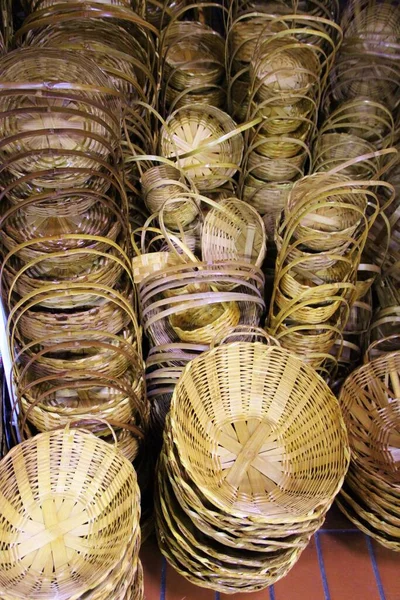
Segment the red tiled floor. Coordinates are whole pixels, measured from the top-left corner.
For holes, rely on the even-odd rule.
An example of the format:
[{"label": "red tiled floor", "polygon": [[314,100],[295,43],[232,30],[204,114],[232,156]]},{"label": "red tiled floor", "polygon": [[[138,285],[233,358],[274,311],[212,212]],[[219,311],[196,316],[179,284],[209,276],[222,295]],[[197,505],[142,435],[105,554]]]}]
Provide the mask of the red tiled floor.
[{"label": "red tiled floor", "polygon": [[308,600],[324,600],[324,593],[321,575],[319,567],[315,540],[312,540],[310,544],[303,552],[298,562],[289,573],[286,577],[276,583],[274,587],[274,592],[275,600]]},{"label": "red tiled floor", "polygon": [[155,538],[151,537],[143,545],[141,549],[140,556],[142,562],[144,574],[145,600],[160,600],[161,585],[162,559]]},{"label": "red tiled floor", "polygon": [[[276,583],[272,589],[250,594],[240,593],[232,595],[217,595],[213,592],[193,585],[176,573],[172,567],[167,566],[165,572],[165,589],[162,591],[161,572],[162,561],[154,537],[146,542],[141,552],[145,574],[145,600],[283,600],[400,600],[400,554],[387,550],[374,542],[370,543],[364,535],[358,531],[348,532],[353,529],[353,525],[343,518],[338,511],[333,511],[324,527],[329,530],[318,534],[319,557],[315,538],[303,553],[299,561],[285,578]],[[377,578],[375,577],[373,561],[375,555]],[[326,577],[324,590],[323,571]],[[368,545],[374,549],[370,554]],[[322,562],[323,572],[319,569]],[[381,594],[378,588],[381,583]]]},{"label": "red tiled floor", "polygon": [[252,593],[240,593],[232,595],[221,594],[220,597],[221,600],[270,600],[270,594],[268,589],[266,589],[261,591]]},{"label": "red tiled floor", "polygon": [[390,550],[373,541],[372,544],[381,581],[384,590],[385,600],[400,600],[400,553],[397,553]]},{"label": "red tiled floor", "polygon": [[380,600],[380,597],[370,558],[365,536],[360,532],[343,534],[320,533],[319,537],[329,592],[330,600]]},{"label": "red tiled floor", "polygon": [[193,585],[175,571],[171,566],[167,566],[166,575],[166,585],[165,600],[214,600],[215,594],[213,591]]}]

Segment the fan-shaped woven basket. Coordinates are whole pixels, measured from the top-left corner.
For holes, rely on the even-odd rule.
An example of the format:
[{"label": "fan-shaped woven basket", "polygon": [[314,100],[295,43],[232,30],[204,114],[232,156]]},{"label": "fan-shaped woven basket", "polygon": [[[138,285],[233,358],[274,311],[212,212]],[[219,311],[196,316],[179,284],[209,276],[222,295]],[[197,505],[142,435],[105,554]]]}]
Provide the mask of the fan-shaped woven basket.
[{"label": "fan-shaped woven basket", "polygon": [[48,598],[56,595],[61,599],[79,598],[106,579],[118,564],[134,537],[139,518],[139,496],[135,472],[130,463],[110,445],[103,442],[91,434],[76,430],[63,430],[39,435],[15,447],[0,463],[0,487],[2,495],[0,539],[2,539],[3,551],[0,585],[1,595],[6,598]]},{"label": "fan-shaped woven basket", "polygon": [[261,344],[236,343],[226,346],[221,346],[199,357],[187,366],[175,389],[171,405],[171,426],[174,432],[174,439],[182,464],[204,496],[214,505],[232,515],[248,517],[251,513],[266,521],[295,521],[297,516],[327,509],[341,486],[348,462],[347,437],[337,401],[315,371],[283,349],[265,346]]},{"label": "fan-shaped woven basket", "polygon": [[237,171],[242,159],[244,145],[242,136],[235,123],[228,114],[214,107],[194,104],[179,109],[169,116],[161,131],[160,140],[161,153],[164,157],[177,159],[179,165],[193,181],[199,190],[212,190],[226,183]]}]

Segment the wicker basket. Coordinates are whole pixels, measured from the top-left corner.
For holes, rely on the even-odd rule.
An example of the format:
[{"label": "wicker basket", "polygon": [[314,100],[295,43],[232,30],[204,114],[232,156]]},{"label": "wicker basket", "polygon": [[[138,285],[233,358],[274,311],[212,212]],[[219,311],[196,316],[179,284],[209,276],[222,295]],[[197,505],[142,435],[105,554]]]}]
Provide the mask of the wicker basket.
[{"label": "wicker basket", "polygon": [[[104,598],[100,593],[108,578],[116,584],[121,576],[121,566],[125,567],[122,576],[129,572],[129,563],[138,551],[139,494],[134,470],[130,463],[110,445],[99,440],[90,433],[68,430],[44,433],[29,440],[14,448],[0,464],[0,475],[2,494],[7,500],[2,509],[4,520],[1,534],[4,539],[4,563],[13,564],[13,572],[3,568],[0,584],[2,598],[40,598],[53,596],[55,588],[60,598],[97,598]],[[64,477],[68,470],[74,473],[74,477]],[[30,569],[26,572],[27,560],[31,556]],[[32,522],[38,522],[38,527],[32,531]],[[129,558],[126,562],[120,558],[126,554]]]},{"label": "wicker basket", "polygon": [[123,94],[126,102],[140,99],[146,101],[146,79],[152,76],[147,66],[148,58],[140,44],[140,40],[129,34],[122,28],[110,22],[97,20],[87,20],[83,21],[77,20],[56,22],[41,31],[28,34],[26,42],[30,47],[55,48],[64,51],[72,51],[78,55],[95,61],[109,77],[114,88]]},{"label": "wicker basket", "polygon": [[[314,371],[282,349],[268,348],[261,344],[236,343],[228,346],[220,346],[190,363],[175,390],[171,406],[171,426],[174,432],[174,439],[184,468],[205,496],[220,509],[240,518],[255,514],[262,521],[296,521],[296,516],[329,507],[342,482],[348,459],[345,430],[336,401]],[[310,470],[310,478],[299,487],[295,475],[297,463],[293,463],[291,474],[273,468],[269,460],[261,456],[269,435],[279,446],[280,435],[288,436],[297,447],[298,460],[301,464],[306,439],[311,456],[319,434],[328,439],[329,452],[324,460],[318,451]],[[286,380],[286,374],[291,383],[272,398],[267,392],[257,407],[248,399],[250,382],[261,381],[268,387],[267,382]],[[238,429],[236,443],[228,448],[228,441],[219,429],[229,423],[232,430],[253,419],[251,430],[247,424],[246,443],[240,441]],[[242,478],[255,460],[262,476],[248,488],[241,486]],[[242,378],[231,391],[232,369],[237,373],[239,365],[244,365],[247,354],[250,368],[241,371]],[[207,458],[207,471],[201,466],[213,447],[219,447],[212,462]],[[298,395],[301,392],[304,430],[300,429]],[[296,403],[296,425],[294,425],[291,401]],[[296,443],[290,435],[291,427],[296,429]],[[290,454],[292,462],[296,460],[296,452],[294,446]],[[296,480],[297,498],[290,491]],[[223,401],[226,389],[229,399],[229,407]],[[192,393],[196,389],[202,411]],[[228,473],[221,482],[221,475],[226,468]],[[312,497],[307,493],[310,485],[313,489]],[[307,396],[306,389],[311,390],[311,380],[313,393]],[[280,423],[284,423],[283,430],[279,435]],[[236,458],[227,458],[232,451]],[[288,410],[292,419],[284,416]],[[206,434],[204,418],[208,422]],[[338,456],[332,461],[332,452]],[[329,474],[324,467],[330,465]],[[215,376],[219,384],[215,388]],[[187,414],[193,415],[188,422]],[[281,445],[283,456],[285,451]]]},{"label": "wicker basket", "polygon": [[[343,480],[349,459],[345,431],[337,402],[325,384],[312,369],[279,347],[267,347],[262,343],[234,342],[204,353],[187,365],[175,389],[164,436],[164,445],[159,467],[156,500],[157,533],[161,549],[169,562],[185,577],[197,584],[226,593],[261,590],[281,578],[289,571],[322,521]],[[295,469],[307,470],[307,477],[299,480]],[[310,458],[305,466],[302,458],[305,444]],[[260,390],[258,403],[250,402],[256,388]],[[321,447],[329,448],[324,459]],[[270,460],[281,455],[283,460]],[[297,406],[293,414],[292,402]],[[290,458],[283,458],[290,451]]]},{"label": "wicker basket", "polygon": [[365,187],[359,186],[344,175],[318,173],[295,183],[289,195],[285,212],[287,219],[296,218],[299,223],[294,232],[295,239],[304,239],[304,245],[314,250],[321,251],[339,249],[347,244],[362,223],[365,229],[368,198]]},{"label": "wicker basket", "polygon": [[318,90],[320,72],[321,68],[318,57],[314,49],[310,46],[289,35],[281,37],[271,37],[262,44],[251,62],[250,75],[255,87],[255,96],[258,101],[268,100],[272,97],[280,98],[276,103],[284,106],[291,103],[292,95],[304,95],[314,97]]},{"label": "wicker basket", "polygon": [[216,303],[210,306],[185,309],[185,303],[183,302],[178,312],[170,317],[170,323],[174,331],[183,342],[194,343],[210,344],[215,337],[229,328],[238,324],[240,319],[240,310],[236,302],[220,303]]},{"label": "wicker basket", "polygon": [[243,150],[243,138],[234,121],[224,112],[214,107],[194,104],[177,110],[167,119],[165,127],[162,128],[160,136],[160,149],[163,156],[176,159],[178,164],[193,181],[197,188],[202,191],[211,190],[224,184],[236,173],[242,160]]},{"label": "wicker basket", "polygon": [[[96,159],[107,159],[118,147],[120,128],[120,106],[117,98],[118,94],[110,88],[108,78],[93,62],[66,50],[61,57],[57,50],[50,49],[24,48],[10,53],[1,61],[2,79],[0,86],[2,93],[0,105],[3,116],[0,125],[3,139],[1,151],[3,162],[19,156],[19,160],[8,166],[8,170],[17,177],[41,170],[64,167],[94,168]],[[47,154],[43,153],[34,160],[34,154],[44,150],[53,150]]]},{"label": "wicker basket", "polygon": [[249,262],[261,268],[266,254],[266,237],[264,223],[256,211],[243,201],[231,198],[221,201],[217,207],[211,209],[206,216],[202,230],[202,256],[204,261],[209,262],[223,260]]},{"label": "wicker basket", "polygon": [[[346,513],[352,521],[383,544],[399,551],[400,523],[399,503],[400,485],[398,474],[399,423],[400,371],[400,352],[394,352],[382,356],[364,365],[352,373],[343,385],[339,399],[348,430],[350,445],[352,450],[351,473],[347,481],[347,485],[340,502],[351,506],[351,512],[344,507]],[[371,494],[371,490],[379,490],[383,487],[384,491]]]},{"label": "wicker basket", "polygon": [[225,45],[223,38],[216,32],[206,25],[192,21],[174,21],[162,33],[162,45],[161,54],[163,62],[163,79],[165,85],[181,91],[188,88],[205,87],[220,83],[224,77],[225,67],[224,63],[225,59],[224,51]]},{"label": "wicker basket", "polygon": [[[237,308],[240,314],[239,324],[259,325],[261,314],[266,309],[263,296],[264,284],[264,277],[259,268],[248,263],[218,261],[210,265],[203,262],[191,262],[169,267],[146,278],[139,286],[139,293],[142,323],[145,331],[155,345],[179,342],[180,337],[171,325],[180,327],[180,321],[188,310],[194,310],[198,318],[202,318],[199,327],[208,322],[207,311],[215,318],[214,306],[219,306],[216,325],[224,323],[228,325],[237,322]],[[193,338],[194,334],[190,324],[186,322],[183,335]],[[202,330],[211,338],[213,330],[212,322]],[[194,343],[201,342],[196,337]]]},{"label": "wicker basket", "polygon": [[[349,160],[371,155],[374,151],[374,146],[362,138],[346,133],[324,133],[317,138],[314,147],[314,167],[315,171],[329,171],[348,161]],[[354,180],[374,179],[380,168],[380,163],[379,158],[375,158],[362,160],[343,169],[341,173],[348,176]]]},{"label": "wicker basket", "polygon": [[326,132],[335,133],[346,133],[363,139],[373,144],[378,150],[379,148],[393,145],[394,127],[393,117],[390,111],[382,104],[366,98],[355,98],[341,103],[330,115],[321,128],[321,133]]}]

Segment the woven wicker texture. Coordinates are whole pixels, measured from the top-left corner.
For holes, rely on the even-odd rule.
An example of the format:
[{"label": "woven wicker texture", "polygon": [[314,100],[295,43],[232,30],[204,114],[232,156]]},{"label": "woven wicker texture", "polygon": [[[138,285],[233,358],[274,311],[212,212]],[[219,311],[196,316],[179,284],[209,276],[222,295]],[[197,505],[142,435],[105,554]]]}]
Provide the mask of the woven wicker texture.
[{"label": "woven wicker texture", "polygon": [[224,112],[214,107],[208,107],[194,104],[177,110],[167,119],[166,126],[162,128],[160,136],[160,148],[162,156],[175,158],[179,164],[200,190],[211,190],[226,183],[237,171],[241,161],[243,152],[243,139],[233,120]]},{"label": "woven wicker texture", "polygon": [[399,551],[400,516],[398,508],[399,504],[400,482],[398,470],[398,455],[400,444],[399,428],[400,366],[400,352],[386,354],[367,363],[352,373],[345,382],[342,388],[339,399],[349,434],[349,440],[352,451],[351,469],[343,492],[340,499],[340,506],[353,522],[384,545]]},{"label": "woven wicker texture", "polygon": [[232,198],[221,201],[217,207],[210,210],[206,216],[202,230],[202,256],[204,261],[226,260],[244,262],[248,261],[258,266],[262,266],[266,253],[266,237],[264,224],[257,212],[242,201]]},{"label": "woven wicker texture", "polygon": [[[175,390],[171,406],[171,426],[183,466],[190,473],[195,483],[212,503],[239,516],[255,513],[267,521],[273,515],[284,520],[293,518],[331,503],[346,468],[346,437],[336,401],[314,371],[284,350],[276,348],[266,349],[263,345],[238,343],[213,350],[192,362],[186,369]],[[281,457],[273,466],[267,456],[269,451]],[[306,447],[311,454],[307,467],[302,463]],[[233,371],[243,377],[231,388]],[[309,475],[299,483],[298,475],[306,467]],[[260,389],[260,401],[256,405],[253,398]],[[321,455],[323,447],[329,448],[325,458]],[[286,452],[290,453],[290,464],[284,458]],[[244,439],[240,435],[242,424]],[[225,394],[230,403],[225,404]],[[293,496],[294,486],[298,495]],[[251,476],[254,468],[255,481]]]},{"label": "woven wicker texture", "polygon": [[[130,463],[109,445],[100,441],[93,435],[75,430],[65,430],[42,434],[16,447],[0,462],[2,502],[1,534],[4,546],[3,564],[13,565],[12,571],[8,568],[2,569],[1,582],[1,593],[4,598],[47,598],[55,595],[65,599],[78,598],[103,582],[118,565],[122,556],[138,535],[139,497],[135,473]],[[88,597],[96,598],[92,592]]]},{"label": "woven wicker texture", "polygon": [[[242,336],[247,332],[241,329],[228,334],[225,341],[229,342],[201,355],[186,366],[175,388],[164,434],[164,444],[159,464],[156,503],[157,534],[161,550],[169,562],[185,577],[196,584],[225,593],[245,592],[261,590],[284,576],[296,562],[314,532],[320,525],[342,482],[348,463],[346,434],[337,401],[315,371],[279,347],[268,347],[261,343],[235,342],[232,334]],[[248,331],[249,336],[259,335],[256,327]],[[307,448],[307,462],[304,461],[304,448]]]}]

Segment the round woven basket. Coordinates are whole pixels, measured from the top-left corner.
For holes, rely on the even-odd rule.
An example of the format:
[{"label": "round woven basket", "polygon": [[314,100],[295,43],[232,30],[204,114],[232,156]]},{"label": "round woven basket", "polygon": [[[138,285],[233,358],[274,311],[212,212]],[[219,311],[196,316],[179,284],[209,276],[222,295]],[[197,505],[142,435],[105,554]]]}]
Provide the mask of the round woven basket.
[{"label": "round woven basket", "polygon": [[[226,261],[218,261],[211,264],[200,262],[191,262],[169,267],[146,278],[139,286],[142,323],[145,331],[155,345],[177,342],[181,339],[172,326],[172,323],[182,330],[184,335],[190,336],[194,343],[201,342],[197,338],[193,340],[195,333],[192,322],[186,322],[185,315],[191,315],[188,311],[193,309],[198,320],[196,326],[200,330],[204,325],[204,331],[209,339],[218,331],[212,332],[216,325],[224,323],[228,326],[236,322],[238,308],[241,325],[257,325],[265,308],[264,297],[263,299],[265,278],[259,268],[252,264]],[[215,305],[219,306],[216,312],[212,309]],[[183,294],[181,288],[185,288]],[[211,321],[215,318],[215,324]]]},{"label": "round woven basket", "polygon": [[161,53],[163,61],[163,79],[165,84],[177,90],[200,86],[207,86],[220,83],[224,76],[225,68],[225,42],[219,34],[206,25],[192,21],[174,21],[162,33],[162,48]]},{"label": "round woven basket", "polygon": [[[10,320],[10,325],[17,328],[19,338],[24,341],[45,340],[48,335],[55,343],[68,341],[71,332],[79,331],[83,334],[85,330],[91,331],[91,336],[98,332],[97,340],[103,339],[104,333],[117,334],[127,328],[132,324],[140,335],[136,316],[132,310],[133,302],[133,288],[125,281],[121,281],[114,290],[98,291],[99,301],[91,308],[86,308],[69,311],[63,311],[59,308],[56,312],[41,307],[42,299],[42,294],[37,295],[22,301],[16,306]],[[63,298],[63,291],[58,294]],[[42,293],[46,297],[46,292]]]},{"label": "round woven basket", "polygon": [[258,153],[268,158],[291,158],[300,152],[303,148],[299,145],[299,141],[306,142],[310,136],[312,129],[312,123],[303,122],[295,131],[289,134],[267,135],[263,133],[257,133],[254,137],[252,141],[257,150]]},{"label": "round woven basket", "polygon": [[[346,133],[325,133],[317,137],[314,147],[314,171],[329,171],[350,160],[367,155],[371,155],[374,151],[374,146],[370,143],[362,138]],[[358,162],[342,169],[341,173],[348,176],[352,179],[374,179],[380,167],[380,163],[379,159],[373,158]]]},{"label": "round woven basket", "polygon": [[400,33],[400,19],[397,7],[389,2],[379,3],[364,0],[356,7],[354,2],[349,3],[342,17],[341,24],[344,34],[344,51],[358,52],[366,54],[370,57],[375,56],[389,56],[398,57],[400,51],[399,47]]},{"label": "round woven basket", "polygon": [[240,310],[236,302],[230,302],[226,303],[217,303],[203,307],[184,309],[184,303],[181,304],[180,310],[170,317],[170,324],[181,341],[192,343],[210,344],[215,337],[230,327],[236,326],[240,320]]},{"label": "round woven basket", "polygon": [[251,62],[256,52],[259,43],[278,31],[285,29],[284,24],[278,21],[271,22],[271,16],[253,12],[249,14],[244,14],[237,18],[232,24],[226,37],[230,47],[230,53],[233,61],[247,64]]},{"label": "round woven basket", "polygon": [[363,139],[373,144],[378,148],[388,145],[389,146],[393,144],[394,123],[391,111],[387,109],[385,105],[371,100],[367,98],[356,98],[341,103],[330,115],[321,128],[321,132],[329,132],[346,133]]},{"label": "round woven basket", "polygon": [[293,186],[293,182],[287,181],[270,183],[260,180],[249,173],[244,179],[242,196],[244,201],[255,208],[261,215],[268,217],[268,226],[265,222],[267,234],[272,238],[275,230],[275,223],[278,216],[284,207],[290,190]]},{"label": "round woven basket", "polygon": [[194,104],[180,108],[169,116],[161,131],[160,138],[160,149],[163,156],[177,160],[178,165],[185,171],[199,190],[211,190],[226,183],[237,171],[242,159],[244,145],[242,135],[229,115],[214,107]]},{"label": "round woven basket", "polygon": [[399,380],[400,364],[400,353],[396,352],[378,358],[364,365],[352,373],[343,386],[339,399],[349,433],[349,438],[352,449],[352,460],[354,464],[360,464],[370,472],[372,479],[375,473],[388,482],[398,482],[397,469],[396,448],[399,444],[398,435],[398,414],[400,390]]},{"label": "round woven basket", "polygon": [[304,169],[309,151],[304,148],[300,143],[298,143],[299,153],[290,158],[276,158],[272,159],[258,153],[257,149],[252,150],[248,155],[248,160],[247,167],[249,172],[255,177],[266,182],[279,182],[288,181],[303,177],[306,174]]},{"label": "round woven basket", "polygon": [[[186,366],[175,388],[165,430],[163,450],[160,456],[155,504],[158,542],[165,557],[184,577],[197,584],[223,593],[246,592],[261,590],[284,576],[296,562],[312,535],[318,528],[342,483],[349,459],[345,429],[337,402],[326,385],[313,370],[281,348],[246,342],[229,343],[202,354]],[[307,446],[307,465],[299,448]],[[300,479],[296,469],[308,474]]]},{"label": "round woven basket", "polygon": [[365,97],[376,102],[382,103],[390,110],[394,109],[398,100],[399,82],[399,74],[400,70],[397,62],[384,57],[374,60],[363,52],[348,54],[340,54],[330,74],[331,85],[327,92],[332,94],[335,101],[341,101]]},{"label": "round woven basket", "polygon": [[26,37],[26,44],[32,47],[55,48],[62,50],[70,50],[84,57],[94,60],[108,76],[113,86],[125,96],[125,100],[144,98],[141,88],[146,89],[146,83],[145,79],[147,59],[140,42],[118,25],[102,20],[86,20],[84,22],[77,20],[56,22],[41,30],[35,30]]},{"label": "round woven basket", "polygon": [[[192,361],[186,368],[174,392],[171,407],[171,425],[182,464],[197,486],[213,505],[238,517],[255,514],[259,520],[289,522],[296,521],[296,516],[329,507],[341,486],[348,462],[347,439],[338,404],[326,385],[313,370],[284,350],[259,344],[236,343],[228,346],[221,346]],[[299,484],[298,469],[302,469],[305,447],[308,453],[308,477]],[[263,392],[257,404],[250,401],[252,385],[258,385]],[[268,458],[268,451],[281,453],[282,461],[272,463]],[[255,480],[246,482],[252,469],[259,473]],[[266,391],[276,389],[280,390],[272,395]],[[320,452],[323,447],[327,449],[325,455]],[[235,385],[232,389],[233,372]],[[284,380],[285,386],[278,386]]]},{"label": "round woven basket", "polygon": [[[291,97],[293,103],[288,102],[286,105],[274,104],[274,97],[260,104],[253,103],[254,107],[258,115],[263,117],[263,121],[260,125],[260,130],[269,135],[282,135],[289,134],[297,130],[304,123],[306,119],[310,119],[316,112],[316,106],[314,101],[306,96],[299,96],[295,94]],[[280,99],[278,95],[277,101]]]},{"label": "round woven basket", "polygon": [[[97,598],[93,590],[118,571],[121,559],[135,543],[138,535],[139,509],[139,494],[135,473],[131,464],[110,445],[83,431],[66,429],[39,435],[13,448],[0,464],[0,487],[5,500],[2,509],[4,520],[0,533],[4,547],[3,564],[13,565],[12,575],[8,569],[2,569],[0,584],[1,595],[8,600],[12,598],[41,598],[53,596],[55,588],[60,599],[88,597]],[[65,477],[66,472],[74,473],[72,477]],[[32,523],[38,524],[32,530]]]},{"label": "round woven basket", "polygon": [[[0,125],[3,139],[0,151],[4,162],[19,155],[19,161],[9,165],[8,170],[17,177],[41,170],[62,167],[94,168],[96,158],[107,159],[114,151],[119,143],[120,127],[120,105],[117,92],[113,91],[107,77],[95,63],[72,52],[64,51],[61,58],[58,51],[53,49],[23,48],[10,53],[2,61],[2,80],[0,84],[2,95],[0,106],[3,116]],[[52,149],[53,153],[42,154],[33,159],[35,152]]]},{"label": "round woven basket", "polygon": [[[152,167],[144,172],[141,178],[141,184],[145,202],[147,207],[151,213],[158,213],[163,207],[163,220],[166,226],[173,229],[178,229],[177,223],[179,223],[180,228],[184,228],[195,220],[199,213],[198,207],[196,202],[191,195],[192,191],[191,182],[186,179],[180,170],[171,165],[161,164],[162,165]],[[176,203],[171,201],[176,197]]]},{"label": "round woven basket", "polygon": [[244,262],[250,262],[260,267],[265,259],[266,251],[266,237],[264,224],[258,213],[244,202],[233,198],[229,198],[221,201],[217,207],[213,208],[207,213],[202,230],[202,256],[204,261],[226,260]]},{"label": "round woven basket", "polygon": [[296,239],[304,239],[304,245],[314,250],[322,251],[337,249],[346,244],[363,222],[365,227],[368,198],[365,188],[361,187],[344,175],[316,173],[295,183],[289,194],[285,214],[288,219],[295,217],[298,224],[294,233]]},{"label": "round woven basket", "polygon": [[226,90],[224,85],[220,84],[214,84],[212,85],[191,87],[181,91],[175,90],[172,86],[168,86],[165,91],[165,101],[168,108],[170,113],[184,106],[195,104],[203,104],[223,109],[226,103]]},{"label": "round woven basket", "polygon": [[312,47],[299,41],[294,37],[287,35],[283,37],[272,37],[264,42],[260,47],[251,62],[250,71],[251,77],[254,82],[255,96],[258,101],[268,100],[272,97],[276,97],[276,104],[284,106],[291,103],[292,95],[313,95],[317,92],[321,67],[316,53]]},{"label": "round woven basket", "polygon": [[342,388],[339,399],[349,434],[349,439],[352,452],[351,471],[348,478],[346,487],[341,494],[339,505],[354,523],[367,533],[377,539],[380,543],[399,551],[400,517],[399,507],[400,485],[398,474],[398,453],[400,445],[399,428],[400,368],[400,352],[393,352],[381,356],[364,365],[352,373],[345,382]]}]

